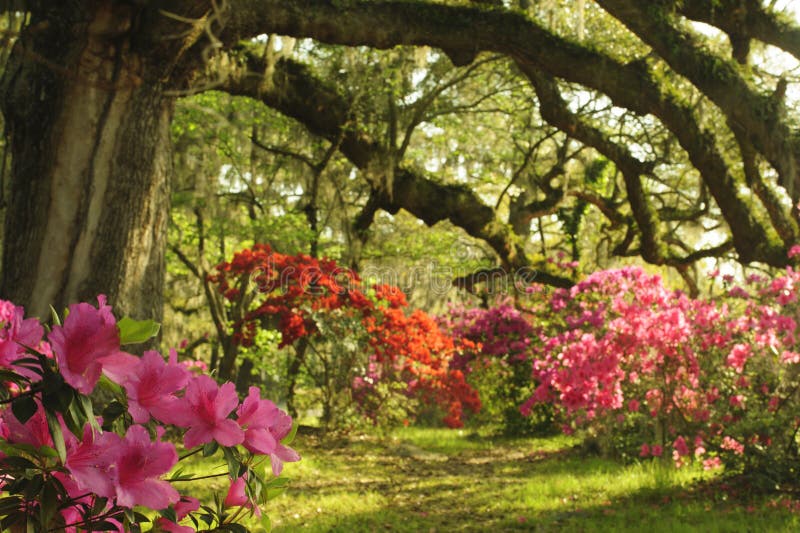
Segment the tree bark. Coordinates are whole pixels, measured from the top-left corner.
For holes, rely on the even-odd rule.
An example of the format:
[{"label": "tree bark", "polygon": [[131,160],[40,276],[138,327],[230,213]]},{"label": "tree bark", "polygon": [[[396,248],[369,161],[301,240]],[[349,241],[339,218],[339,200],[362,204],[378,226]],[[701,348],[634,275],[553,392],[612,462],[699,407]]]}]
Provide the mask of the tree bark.
[{"label": "tree bark", "polygon": [[0,295],[26,307],[27,314],[46,318],[51,305],[58,310],[77,300],[92,300],[103,292],[119,314],[160,320],[162,316],[162,291],[171,170],[170,125],[174,98],[165,97],[163,83],[150,81],[147,60],[133,51],[130,34],[136,21],[130,6],[108,1],[90,6],[50,8],[46,14],[33,14],[31,22],[15,45],[2,81],[2,105],[12,157],[12,174],[6,222]]}]

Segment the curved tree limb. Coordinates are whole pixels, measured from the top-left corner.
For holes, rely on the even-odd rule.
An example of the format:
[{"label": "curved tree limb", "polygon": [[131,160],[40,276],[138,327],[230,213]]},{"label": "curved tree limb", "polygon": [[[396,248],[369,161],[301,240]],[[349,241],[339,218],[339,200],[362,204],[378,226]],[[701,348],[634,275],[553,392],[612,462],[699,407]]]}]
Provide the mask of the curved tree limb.
[{"label": "curved tree limb", "polygon": [[[475,7],[396,1],[351,1],[344,3],[333,3],[322,0],[297,0],[290,2],[275,0],[236,0],[221,37],[223,42],[232,43],[267,31],[298,37],[310,37],[327,43],[388,48],[401,44],[435,46],[445,51],[458,64],[470,63],[480,51],[498,52],[509,56],[520,65],[524,65],[605,93],[615,104],[641,114],[651,114],[659,119],[675,136],[706,183],[731,231],[735,247],[742,263],[757,260],[778,266],[785,265],[785,250],[772,229],[763,224],[762,218],[753,213],[754,203],[740,197],[741,182],[733,175],[720,151],[714,134],[700,126],[691,106],[664,89],[645,62],[623,63],[602,53],[553,34],[522,14],[499,9],[487,10]],[[783,137],[779,126],[768,138]]]},{"label": "curved tree limb", "polygon": [[693,0],[680,3],[678,7],[679,13],[692,20],[706,23],[720,29],[731,36],[732,41],[738,38],[756,39],[767,44],[773,45],[791,54],[800,60],[800,27],[772,12],[765,8],[759,0]]},{"label": "curved tree limb", "polygon": [[[385,151],[389,150],[349,123],[350,103],[333,88],[317,78],[303,65],[287,59],[280,60],[275,66],[274,83],[265,91],[258,78],[250,73],[264,71],[256,67],[260,59],[250,54],[247,68],[230,73],[221,89],[232,94],[256,98],[278,111],[299,121],[312,133],[330,140],[340,139],[339,148],[342,154],[361,170],[375,168],[375,161],[386,161]],[[495,211],[468,188],[457,184],[441,184],[423,176],[421,172],[397,165],[392,170],[391,191],[382,191],[374,186],[369,207],[358,220],[363,224],[370,219],[376,206],[393,213],[405,209],[430,226],[446,219],[471,235],[488,243],[497,254],[505,268],[516,269],[530,267],[522,245],[508,226],[497,219]],[[535,278],[541,282],[549,282],[558,286],[571,286],[572,280],[539,272]]]},{"label": "curved tree limb", "polygon": [[679,27],[670,3],[654,2],[643,3],[637,0],[598,0],[599,4],[657,52],[674,70],[688,79],[715,103],[727,118],[747,133],[748,139],[757,150],[764,155],[781,177],[781,181],[795,203],[800,199],[800,176],[798,172],[800,153],[800,147],[794,138],[797,132],[793,132],[781,118],[784,103],[780,94],[772,95],[757,92],[746,80],[735,65],[703,48],[691,33]]}]

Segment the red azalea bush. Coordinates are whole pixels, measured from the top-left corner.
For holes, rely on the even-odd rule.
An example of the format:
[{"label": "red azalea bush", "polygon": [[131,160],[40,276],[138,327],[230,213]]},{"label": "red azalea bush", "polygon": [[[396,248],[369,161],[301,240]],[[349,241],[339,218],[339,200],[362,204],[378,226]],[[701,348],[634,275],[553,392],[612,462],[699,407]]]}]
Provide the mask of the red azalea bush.
[{"label": "red azalea bush", "polygon": [[[418,310],[408,314],[405,294],[394,286],[376,285],[365,292],[356,273],[329,260],[313,258],[302,254],[292,255],[279,254],[263,243],[233,255],[232,261],[219,264],[210,278],[231,308],[240,310],[229,315],[239,317],[230,325],[234,342],[242,346],[252,345],[257,329],[264,327],[277,329],[281,335],[281,346],[303,346],[296,352],[313,375],[315,365],[321,369],[312,378],[317,387],[323,391],[323,419],[329,420],[337,409],[344,410],[348,406],[335,403],[334,395],[343,385],[348,388],[348,397],[362,414],[374,421],[380,419],[391,403],[402,411],[400,417],[412,416],[414,410],[407,400],[418,400],[417,404],[436,403],[445,413],[443,422],[452,427],[461,427],[464,410],[477,411],[481,405],[476,393],[465,381],[463,373],[451,364],[457,352],[452,339],[443,333],[432,318]],[[316,361],[309,361],[309,348]]]},{"label": "red azalea bush", "polygon": [[362,409],[369,417],[375,417],[379,407],[384,400],[376,384],[386,381],[406,383],[405,394],[420,399],[423,405],[436,405],[444,411],[443,423],[452,428],[462,427],[464,411],[476,412],[482,407],[477,392],[467,383],[463,371],[453,365],[454,358],[459,354],[452,337],[445,334],[432,317],[418,309],[408,315],[404,313],[405,299],[400,303],[389,300],[389,306],[381,305],[385,293],[399,290],[391,287],[379,286],[376,297],[378,305],[364,317],[364,323],[369,334],[369,344],[372,350],[366,372],[355,377],[354,384]]},{"label": "red azalea bush", "polygon": [[[298,454],[286,445],[292,429],[292,419],[253,388],[241,404],[231,383],[219,385],[207,375],[194,375],[189,366],[178,362],[174,350],[166,361],[157,351],[146,351],[141,358],[122,351],[121,345],[142,342],[158,331],[152,322],[117,321],[101,296],[98,308],[86,303],[72,304],[63,324],[55,324],[47,336],[38,319],[24,319],[22,307],[0,300],[0,463],[3,473],[0,482],[0,529],[16,531],[136,530],[150,519],[134,509],[144,508],[160,512],[154,524],[160,531],[190,532],[200,525],[234,531],[245,531],[236,521],[243,514],[232,507],[260,513],[258,504],[265,502],[270,491],[285,485],[279,478],[267,479],[258,464],[269,457],[274,477],[281,473],[283,462],[300,460]],[[177,490],[173,484],[194,479],[177,470],[168,475],[180,460],[197,453],[212,457],[220,448],[229,469],[223,474],[232,480],[228,497],[214,509]],[[112,399],[103,409],[101,418],[96,416],[89,396],[100,385]],[[183,447],[189,451],[179,458],[175,445],[163,437],[167,429],[183,437]]]},{"label": "red azalea bush", "polygon": [[541,330],[535,349],[533,379],[539,384],[531,398],[521,408],[524,413],[540,401],[554,404],[566,420],[565,430],[587,429],[614,451],[645,456],[670,455],[678,466],[693,459],[701,460],[707,469],[723,465],[732,470],[755,473],[774,485],[792,477],[798,465],[799,391],[800,348],[797,333],[799,273],[790,268],[772,280],[751,276],[746,287],[730,287],[727,296],[713,300],[697,300],[665,288],[657,276],[651,276],[636,268],[596,272],[570,290],[557,290],[549,301],[549,324]]}]

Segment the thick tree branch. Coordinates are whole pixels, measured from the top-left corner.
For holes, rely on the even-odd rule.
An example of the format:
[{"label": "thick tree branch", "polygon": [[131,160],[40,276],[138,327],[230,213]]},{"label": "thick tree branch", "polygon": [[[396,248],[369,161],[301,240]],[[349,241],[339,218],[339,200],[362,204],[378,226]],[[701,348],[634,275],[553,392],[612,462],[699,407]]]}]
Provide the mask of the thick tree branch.
[{"label": "thick tree branch", "polygon": [[729,35],[733,39],[740,37],[756,39],[765,43],[776,46],[800,59],[800,27],[788,20],[767,10],[760,0],[689,0],[681,3],[678,8],[680,13],[691,20],[707,23],[720,29]]},{"label": "thick tree branch", "polygon": [[[652,114],[660,119],[675,136],[701,174],[730,228],[739,258],[744,262],[759,260],[775,265],[785,265],[785,249],[753,213],[753,205],[739,197],[740,182],[732,176],[720,152],[714,134],[700,126],[690,105],[682,102],[662,87],[645,62],[623,63],[599,52],[555,35],[521,14],[503,10],[486,10],[470,6],[454,6],[416,2],[390,1],[332,3],[324,0],[297,0],[290,2],[275,0],[235,0],[223,34],[223,41],[229,43],[266,32],[313,38],[327,43],[388,48],[401,44],[435,46],[445,51],[458,64],[469,63],[480,51],[492,51],[508,55],[518,63],[600,91],[609,96],[615,104],[641,114]],[[350,155],[358,158],[357,148]],[[306,115],[313,113],[313,105]]]},{"label": "thick tree branch", "polygon": [[781,177],[781,182],[796,203],[800,198],[800,185],[798,172],[800,147],[793,138],[794,134],[782,119],[784,102],[781,95],[769,95],[760,93],[751,87],[733,63],[714,54],[701,46],[690,32],[680,28],[670,6],[660,2],[644,3],[637,0],[598,0],[598,3],[656,51],[674,70],[688,79],[716,104],[728,119],[747,132],[748,139],[758,151],[764,155]]},{"label": "thick tree branch", "polygon": [[628,199],[634,217],[641,233],[641,247],[642,257],[648,262],[660,264],[664,261],[665,251],[658,238],[658,220],[656,212],[651,208],[644,192],[641,176],[652,173],[652,165],[644,163],[633,157],[627,149],[613,142],[601,131],[569,111],[567,104],[563,99],[556,83],[551,77],[532,69],[523,67],[523,72],[533,84],[540,101],[540,112],[545,120],[585,144],[592,147],[612,161],[622,173],[626,187]]},{"label": "thick tree branch", "polygon": [[[278,62],[275,67],[274,83],[265,91],[258,78],[247,72],[264,72],[256,66],[260,59],[251,55],[247,71],[232,72],[221,88],[232,94],[257,98],[282,113],[298,120],[312,133],[332,141],[339,140],[340,152],[361,170],[382,168],[375,163],[386,161],[388,148],[371,139],[366,133],[351,125],[349,119],[350,103],[334,89],[315,77],[301,64],[285,59]],[[393,213],[403,208],[429,225],[447,219],[471,235],[488,243],[498,255],[505,267],[516,269],[530,266],[522,246],[509,227],[498,220],[493,209],[483,203],[475,193],[465,186],[454,184],[441,184],[425,177],[419,172],[398,165],[389,170],[394,173],[390,191],[373,191],[373,199],[381,208]],[[550,276],[548,280],[566,287],[572,283],[569,279]],[[364,223],[370,218],[370,209],[364,213]],[[540,275],[537,280],[541,281],[546,278]]]}]

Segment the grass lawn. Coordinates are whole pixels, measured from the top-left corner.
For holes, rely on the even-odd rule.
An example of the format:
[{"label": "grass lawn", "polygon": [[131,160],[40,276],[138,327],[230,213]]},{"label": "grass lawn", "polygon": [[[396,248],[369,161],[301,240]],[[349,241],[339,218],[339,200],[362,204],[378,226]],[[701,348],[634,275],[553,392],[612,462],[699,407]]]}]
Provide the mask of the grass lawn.
[{"label": "grass lawn", "polygon": [[[477,531],[644,531],[650,532],[719,531],[800,531],[800,516],[795,503],[779,495],[757,496],[726,488],[702,470],[684,469],[678,471],[655,463],[625,465],[595,457],[582,456],[572,450],[573,441],[565,437],[542,439],[494,439],[456,430],[404,428],[387,437],[360,436],[347,439],[322,441],[300,434],[294,444],[304,457],[300,463],[286,465],[285,475],[291,479],[290,489],[266,509],[276,532],[303,531],[422,531],[426,532]],[[191,490],[198,493],[227,490],[227,482],[220,478],[197,482]],[[204,468],[201,463],[192,463],[198,472]],[[250,524],[255,531],[258,522]]]}]

